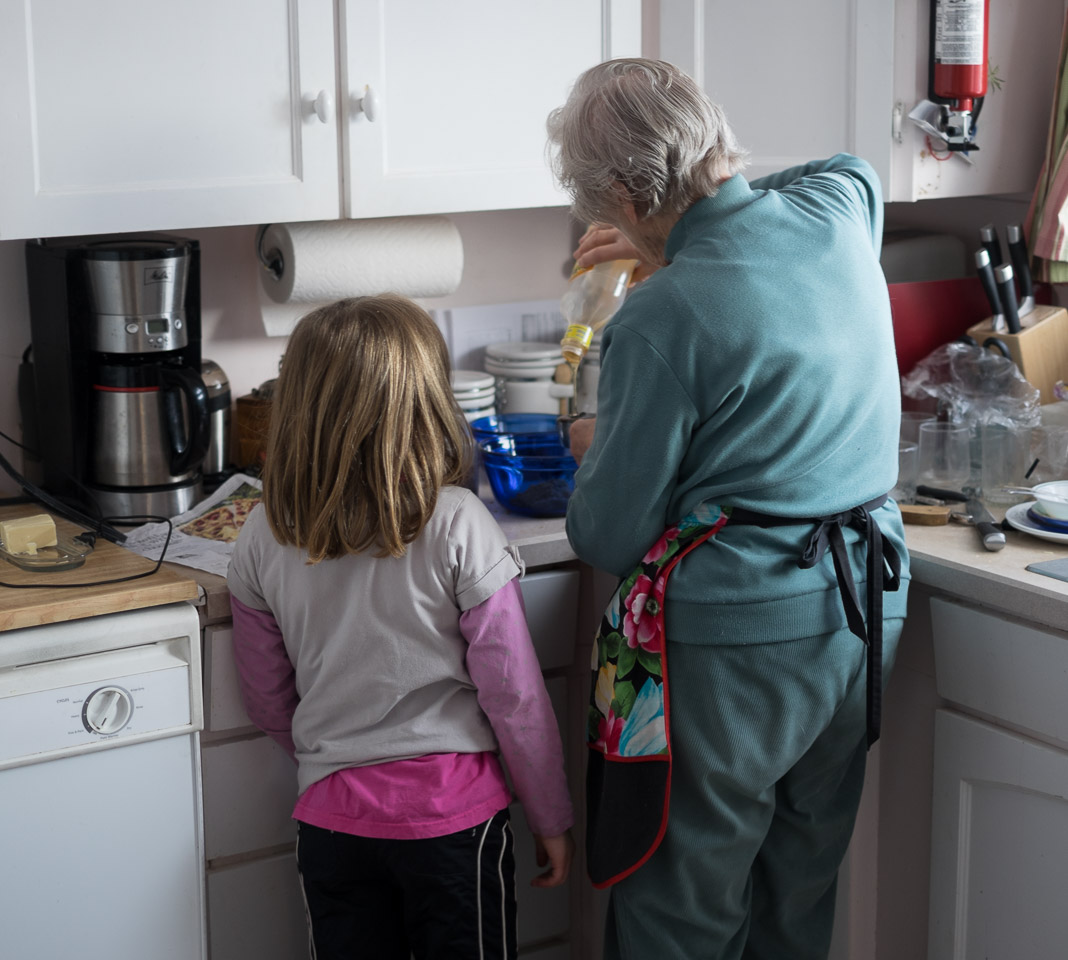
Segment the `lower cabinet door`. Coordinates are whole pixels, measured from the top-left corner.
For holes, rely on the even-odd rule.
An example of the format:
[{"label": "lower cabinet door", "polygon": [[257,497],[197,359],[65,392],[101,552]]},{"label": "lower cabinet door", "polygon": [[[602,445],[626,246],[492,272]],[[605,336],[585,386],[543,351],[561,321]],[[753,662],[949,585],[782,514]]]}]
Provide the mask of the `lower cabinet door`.
[{"label": "lower cabinet door", "polygon": [[1068,912],[1065,908],[1065,892],[1068,888],[1068,753],[951,711],[939,710],[936,716],[932,833],[931,889],[928,960],[1063,960],[1068,942]]},{"label": "lower cabinet door", "polygon": [[562,886],[548,889],[530,887],[530,880],[545,869],[536,865],[534,840],[518,802],[511,805],[511,823],[515,839],[516,881],[518,943],[521,952],[526,953],[526,948],[554,938],[565,938],[569,931],[569,888],[572,878]]},{"label": "lower cabinet door", "polygon": [[303,898],[299,883],[295,853],[287,853],[250,861],[207,872],[209,960],[296,960],[310,956]]}]

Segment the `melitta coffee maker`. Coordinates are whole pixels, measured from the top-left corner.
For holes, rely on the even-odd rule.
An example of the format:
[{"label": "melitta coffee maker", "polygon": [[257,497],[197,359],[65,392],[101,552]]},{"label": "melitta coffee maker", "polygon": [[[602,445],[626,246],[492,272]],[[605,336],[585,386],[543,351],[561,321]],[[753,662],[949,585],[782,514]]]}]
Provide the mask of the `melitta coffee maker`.
[{"label": "melitta coffee maker", "polygon": [[40,485],[52,493],[84,504],[87,492],[105,516],[175,515],[187,509],[203,496],[201,465],[210,442],[209,405],[201,371],[200,341],[199,246],[195,241],[174,237],[152,236],[94,239],[29,241],[26,250],[32,336],[33,410],[23,396],[23,421],[27,444],[40,454]]}]

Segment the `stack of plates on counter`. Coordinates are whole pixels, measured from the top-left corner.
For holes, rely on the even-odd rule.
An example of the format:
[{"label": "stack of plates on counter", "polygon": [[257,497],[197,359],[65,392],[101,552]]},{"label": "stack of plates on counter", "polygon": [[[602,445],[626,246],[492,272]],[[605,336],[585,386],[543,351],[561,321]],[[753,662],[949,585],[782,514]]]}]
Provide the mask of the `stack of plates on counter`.
[{"label": "stack of plates on counter", "polygon": [[1013,505],[1006,511],[1005,520],[1016,529],[1040,538],[1056,542],[1068,543],[1068,521],[1050,517],[1038,502],[1027,502]]},{"label": "stack of plates on counter", "polygon": [[469,422],[482,417],[492,415],[495,411],[495,377],[484,372],[452,369],[450,375],[453,393],[460,408]]}]

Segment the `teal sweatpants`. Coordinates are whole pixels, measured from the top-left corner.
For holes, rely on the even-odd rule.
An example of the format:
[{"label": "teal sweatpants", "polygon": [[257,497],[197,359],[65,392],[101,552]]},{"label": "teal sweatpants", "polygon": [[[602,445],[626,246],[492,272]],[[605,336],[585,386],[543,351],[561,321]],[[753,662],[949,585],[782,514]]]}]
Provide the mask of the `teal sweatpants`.
[{"label": "teal sweatpants", "polygon": [[[866,756],[865,645],[846,629],[835,633],[786,642],[738,646],[705,646],[667,641],[673,771],[666,836],[650,860],[611,889],[605,940],[605,960],[825,960],[831,939],[837,872],[851,837],[863,783]],[[903,620],[884,622],[884,683],[890,672]]]}]

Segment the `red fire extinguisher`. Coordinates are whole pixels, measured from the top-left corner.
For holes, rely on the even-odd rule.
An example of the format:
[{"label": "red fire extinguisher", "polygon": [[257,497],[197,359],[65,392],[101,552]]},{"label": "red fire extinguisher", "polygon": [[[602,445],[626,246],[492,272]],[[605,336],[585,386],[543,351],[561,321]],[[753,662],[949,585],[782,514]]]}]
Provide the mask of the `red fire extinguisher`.
[{"label": "red fire extinguisher", "polygon": [[936,102],[943,104],[942,117],[943,138],[950,150],[975,150],[979,147],[974,143],[975,121],[987,91],[989,0],[932,0],[930,92]]}]

